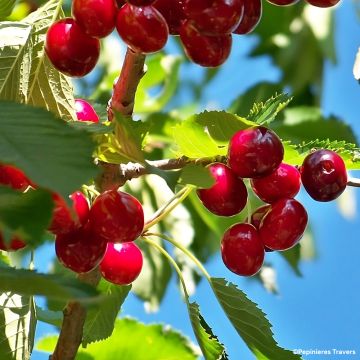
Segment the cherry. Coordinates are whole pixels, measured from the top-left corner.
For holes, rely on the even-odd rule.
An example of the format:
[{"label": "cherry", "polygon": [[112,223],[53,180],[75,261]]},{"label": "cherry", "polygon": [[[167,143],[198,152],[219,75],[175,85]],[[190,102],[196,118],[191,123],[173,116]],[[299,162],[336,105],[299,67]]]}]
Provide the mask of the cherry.
[{"label": "cherry", "polygon": [[93,37],[102,38],[107,36],[114,30],[115,26],[117,11],[117,6],[114,0],[73,0],[72,5],[72,14],[78,24],[86,34]]},{"label": "cherry", "polygon": [[116,26],[118,32],[123,41],[134,51],[146,54],[156,52],[162,49],[165,45],[167,41],[169,31],[166,21],[159,11],[154,6],[145,6],[141,7],[133,6],[129,4],[125,4],[120,10],[117,17]]},{"label": "cherry", "polygon": [[340,2],[340,0],[305,0],[305,1],[314,6],[320,7],[323,8],[330,7],[334,6]]},{"label": "cherry", "polygon": [[224,263],[229,270],[239,275],[246,276],[251,276],[256,274],[260,269],[263,263],[265,254],[263,245],[254,226],[246,223],[242,223],[240,224],[235,224],[226,231],[221,242],[221,254]]},{"label": "cherry", "polygon": [[77,119],[80,121],[87,121],[97,123],[99,122],[99,118],[96,112],[90,103],[82,99],[76,99],[75,102],[75,108]]},{"label": "cherry", "polygon": [[56,254],[59,260],[65,267],[70,269],[77,273],[85,273],[90,271],[98,265],[102,259],[105,253],[107,244],[106,240],[94,234],[88,226],[77,228],[65,233],[57,235],[55,241],[55,248]]},{"label": "cherry", "polygon": [[285,6],[292,5],[300,1],[298,0],[267,0],[269,3],[280,6]]},{"label": "cherry", "polygon": [[5,244],[2,233],[0,233],[0,250],[7,251],[16,251],[25,247],[26,245],[26,243],[17,236],[12,237],[9,244]]},{"label": "cherry", "polygon": [[183,22],[180,31],[180,36],[186,55],[195,63],[205,67],[217,67],[224,63],[229,56],[231,51],[232,40],[231,35],[224,35],[212,36],[202,35],[196,28],[192,22],[187,20]]},{"label": "cherry", "polygon": [[261,222],[259,229],[260,238],[266,247],[272,250],[277,250],[281,251],[289,249],[297,244],[300,240],[307,226],[308,216],[306,211],[302,204],[294,199],[283,198],[272,204],[270,210],[266,213]]},{"label": "cherry", "polygon": [[153,0],[125,0],[130,4],[136,6],[145,6],[150,5],[155,1]]},{"label": "cherry", "polygon": [[244,7],[243,0],[184,0],[184,10],[187,18],[193,21],[195,26],[202,34],[213,35],[219,35],[230,34],[238,25],[243,15]]},{"label": "cherry", "polygon": [[243,180],[237,177],[226,165],[219,163],[213,163],[209,168],[212,176],[216,181],[214,185],[207,189],[199,189],[197,193],[204,206],[213,213],[220,216],[232,216],[239,213],[245,206],[247,202],[247,190]]},{"label": "cherry", "polygon": [[244,13],[241,21],[237,28],[233,32],[236,34],[247,34],[253,31],[258,24],[261,18],[262,14],[262,0],[244,0]]},{"label": "cherry", "polygon": [[0,165],[0,184],[2,185],[6,185],[12,187],[13,189],[20,190],[24,191],[25,190],[30,186],[32,185],[31,181],[27,178],[23,171],[22,171],[14,166],[10,165],[8,165],[2,164],[4,165]]},{"label": "cherry", "polygon": [[331,201],[340,196],[345,189],[347,184],[347,175],[345,163],[341,157],[333,151],[322,149],[323,150],[318,150],[310,154],[305,158],[301,168],[301,179],[306,190],[313,199],[319,201],[324,202]]},{"label": "cherry", "polygon": [[107,240],[107,241],[116,243],[121,242],[128,242],[133,241],[141,235],[144,225],[144,215],[142,206],[136,198],[129,194],[115,190],[108,190],[97,197],[90,210],[89,221],[95,233]]},{"label": "cherry", "polygon": [[296,196],[300,189],[301,184],[299,171],[293,166],[288,164],[282,163],[274,172],[269,175],[264,177],[251,180],[251,184],[254,191],[263,202],[272,203],[284,197],[287,198],[292,198]]},{"label": "cherry", "polygon": [[257,229],[259,229],[261,222],[264,217],[271,208],[271,205],[264,205],[262,206],[261,206],[254,211],[251,216],[251,224]]},{"label": "cherry", "polygon": [[184,11],[183,4],[183,0],[156,0],[152,5],[162,14],[166,21],[169,28],[169,33],[172,35],[179,35],[179,31],[181,24],[186,18]]},{"label": "cherry", "polygon": [[64,18],[52,24],[49,28],[46,36],[45,45],[45,50],[53,66],[59,71],[69,76],[81,77],[89,73],[95,66],[99,57],[100,51],[100,43],[98,39],[91,37],[84,33],[80,26],[71,18]]},{"label": "cherry", "polygon": [[257,127],[253,127],[241,130],[234,134],[229,143],[228,158],[228,162],[230,167],[239,177],[246,178],[262,177],[271,174],[280,164],[283,158],[284,150],[282,143],[278,136],[271,130],[261,126]]},{"label": "cherry", "polygon": [[106,252],[104,257],[100,264],[100,270],[104,278],[110,282],[119,285],[127,285],[133,282],[139,275],[141,271],[143,263],[143,257],[139,248],[132,242],[118,244],[108,243]]}]

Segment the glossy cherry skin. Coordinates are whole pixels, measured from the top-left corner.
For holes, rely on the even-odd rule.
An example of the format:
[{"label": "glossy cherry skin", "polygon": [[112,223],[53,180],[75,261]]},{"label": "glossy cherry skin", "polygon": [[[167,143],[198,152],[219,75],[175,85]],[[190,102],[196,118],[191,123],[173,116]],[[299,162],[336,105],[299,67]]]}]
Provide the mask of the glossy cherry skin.
[{"label": "glossy cherry skin", "polygon": [[330,7],[334,6],[340,2],[340,0],[304,0],[308,3],[314,6],[315,6],[323,8]]},{"label": "glossy cherry skin", "polygon": [[282,163],[274,172],[267,176],[260,178],[252,179],[251,184],[252,188],[259,198],[263,201],[268,203],[272,203],[284,197],[287,198],[291,198],[295,197],[298,193],[301,185],[300,174],[296,167],[288,164]]},{"label": "glossy cherry skin", "polygon": [[306,211],[302,204],[294,199],[289,199],[283,198],[272,204],[270,211],[268,211],[262,220],[259,229],[260,239],[268,249],[281,251],[289,249],[296,245],[300,240],[306,228],[308,220],[308,216]]},{"label": "glossy cherry skin", "polygon": [[293,5],[298,2],[300,1],[298,0],[266,0],[270,3],[274,5],[283,6]]},{"label": "glossy cherry skin", "polygon": [[324,150],[318,150],[310,154],[305,158],[301,168],[301,176],[302,182],[306,190],[313,199],[322,202],[332,201],[341,195],[345,189],[347,184],[347,173],[345,164],[343,160],[339,155],[332,151],[322,149]]},{"label": "glossy cherry skin", "polygon": [[128,4],[125,4],[119,11],[116,23],[116,27],[119,34],[122,39],[133,51],[143,53],[145,54],[157,52],[163,48],[167,42],[169,31],[166,21],[159,11],[154,6],[147,6],[139,7]]},{"label": "glossy cherry skin", "polygon": [[221,242],[221,254],[224,263],[229,270],[239,275],[246,276],[251,276],[256,274],[260,269],[263,263],[265,254],[264,247],[258,235],[257,231],[253,225],[245,223],[235,224],[226,231]]},{"label": "glossy cherry skin", "polygon": [[257,229],[259,229],[261,222],[264,217],[271,208],[271,205],[264,205],[262,206],[261,206],[254,211],[251,216],[251,224]]},{"label": "glossy cherry skin", "polygon": [[57,235],[55,241],[55,248],[56,254],[60,262],[66,267],[77,273],[85,273],[94,269],[100,262],[104,256],[107,244],[106,240],[94,234],[88,226],[77,228],[66,233]]},{"label": "glossy cherry skin", "polygon": [[202,34],[211,35],[220,35],[229,34],[236,29],[242,19],[244,8],[243,0],[184,0],[184,11],[188,19],[192,20],[195,26]]},{"label": "glossy cherry skin", "polygon": [[139,275],[142,269],[143,263],[143,257],[141,252],[134,242],[130,242],[128,243],[108,243],[106,252],[104,257],[100,264],[100,270],[103,277],[110,282],[119,285],[127,285],[133,282]]},{"label": "glossy cherry skin", "polygon": [[172,35],[179,35],[180,28],[181,24],[186,18],[183,5],[183,0],[154,0],[153,6],[162,14],[166,21],[169,29],[169,33]]},{"label": "glossy cherry skin", "polygon": [[32,185],[31,182],[26,176],[23,171],[22,171],[14,166],[10,165],[7,165],[3,164],[5,165],[0,165],[0,184],[2,185],[6,185],[12,187],[13,189],[20,190],[24,191],[25,190],[30,186]]},{"label": "glossy cherry skin", "polygon": [[219,66],[225,62],[229,56],[231,51],[232,40],[231,35],[224,35],[212,36],[202,35],[196,28],[192,22],[187,20],[183,22],[180,31],[180,36],[186,55],[196,64],[206,67],[215,67]]},{"label": "glossy cherry skin", "polygon": [[103,38],[110,34],[114,30],[115,26],[117,11],[117,6],[115,0],[73,0],[72,5],[72,14],[78,24],[87,35],[99,38]]},{"label": "glossy cherry skin", "polygon": [[238,214],[245,206],[247,202],[247,190],[243,180],[239,178],[233,173],[229,167],[221,163],[215,163],[209,166],[212,177],[215,179],[215,183],[211,188],[205,189],[199,189],[197,192],[198,196],[206,208],[213,213],[220,216],[232,216]]},{"label": "glossy cherry skin", "polygon": [[120,243],[133,241],[141,235],[144,225],[144,215],[142,206],[136,198],[129,194],[115,190],[108,190],[98,196],[92,205],[90,212],[89,221],[95,233],[104,238],[109,242]]},{"label": "glossy cherry skin", "polygon": [[150,5],[155,1],[153,0],[125,0],[130,4],[136,6],[146,6]]},{"label": "glossy cherry skin", "polygon": [[230,167],[239,177],[246,178],[253,178],[266,176],[274,172],[283,160],[284,150],[282,143],[278,136],[271,130],[261,126],[257,127],[253,127],[241,130],[234,134],[229,143],[228,158],[228,163]]},{"label": "glossy cherry skin", "polygon": [[26,243],[17,236],[12,237],[9,244],[5,244],[2,233],[0,233],[0,250],[7,251],[7,252],[20,250],[26,246]]},{"label": "glossy cherry skin", "polygon": [[65,18],[53,23],[48,30],[45,43],[45,50],[53,66],[59,71],[69,76],[77,77],[81,77],[89,73],[95,66],[99,57],[100,51],[100,43],[98,39],[88,36],[74,20],[70,18]]},{"label": "glossy cherry skin", "polygon": [[96,112],[90,103],[82,99],[76,99],[75,102],[75,109],[78,122],[79,121],[85,121],[97,123],[99,122],[99,118]]},{"label": "glossy cherry skin", "polygon": [[247,34],[253,31],[260,21],[262,14],[262,0],[244,0],[244,11],[243,16],[237,28],[232,33],[239,34]]}]

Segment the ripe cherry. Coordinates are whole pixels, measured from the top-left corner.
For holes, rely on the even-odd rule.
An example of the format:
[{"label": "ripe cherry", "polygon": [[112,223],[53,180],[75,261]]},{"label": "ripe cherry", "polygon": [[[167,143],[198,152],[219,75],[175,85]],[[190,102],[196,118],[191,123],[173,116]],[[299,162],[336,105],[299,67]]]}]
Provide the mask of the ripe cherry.
[{"label": "ripe cherry", "polygon": [[264,247],[258,235],[257,231],[253,225],[245,223],[240,224],[235,224],[226,231],[221,242],[221,253],[223,261],[227,268],[238,275],[247,276],[255,275],[260,269],[264,260]]},{"label": "ripe cherry", "polygon": [[155,1],[153,0],[126,0],[129,4],[137,6],[145,6],[150,5]]},{"label": "ripe cherry", "polygon": [[115,26],[117,11],[115,0],[73,0],[72,5],[72,14],[78,24],[86,34],[93,37],[102,38],[107,36],[114,30]]},{"label": "ripe cherry", "polygon": [[267,0],[269,3],[280,6],[284,6],[293,5],[298,2],[300,1],[298,0]]},{"label": "ripe cherry", "polygon": [[262,14],[262,0],[244,0],[244,11],[242,19],[239,24],[237,28],[232,33],[239,34],[247,34],[253,31],[258,24],[261,18]]},{"label": "ripe cherry", "polygon": [[26,243],[17,236],[13,236],[11,239],[9,244],[5,244],[2,233],[0,233],[0,250],[7,251],[16,251],[21,249],[25,247],[26,245]]},{"label": "ripe cherry", "polygon": [[147,6],[139,7],[128,4],[125,4],[119,11],[117,18],[116,25],[117,31],[124,42],[134,51],[146,54],[156,52],[162,49],[165,45],[167,41],[169,31],[166,21],[159,11],[154,6]]},{"label": "ripe cherry", "polygon": [[45,43],[45,50],[53,66],[59,71],[69,76],[81,77],[89,73],[95,66],[99,57],[100,51],[100,43],[98,39],[88,36],[72,18],[65,18],[53,23],[48,30]]},{"label": "ripe cherry", "polygon": [[261,126],[257,127],[253,127],[241,130],[234,134],[229,143],[228,158],[228,162],[230,167],[239,177],[246,178],[262,177],[270,174],[275,171],[282,161],[284,153],[284,149],[281,141],[277,135],[271,130]]},{"label": "ripe cherry", "polygon": [[305,1],[314,6],[320,7],[323,8],[330,7],[334,6],[340,2],[340,0],[305,0]]},{"label": "ripe cherry", "polygon": [[2,164],[4,165],[0,165],[0,184],[2,185],[6,185],[12,187],[13,189],[20,190],[24,191],[25,190],[30,186],[32,185],[31,182],[26,176],[23,171],[22,171],[14,166],[10,165],[8,165]]},{"label": "ripe cherry", "polygon": [[105,253],[107,244],[106,240],[94,234],[88,226],[77,228],[66,233],[57,235],[55,241],[55,248],[56,254],[59,260],[65,267],[70,269],[77,273],[85,273],[94,269],[101,261]]},{"label": "ripe cherry", "polygon": [[199,189],[197,193],[200,199],[206,208],[213,213],[220,216],[232,216],[239,213],[245,206],[247,202],[247,190],[243,180],[237,177],[226,165],[219,163],[215,163],[209,166],[209,168],[212,176],[216,181],[214,185],[207,189]]},{"label": "ripe cherry", "polygon": [[261,222],[264,217],[271,208],[271,205],[263,205],[255,210],[252,214],[251,217],[251,224],[257,229],[259,229]]},{"label": "ripe cherry", "polygon": [[229,34],[236,29],[243,15],[244,7],[243,0],[183,0],[184,10],[187,18],[193,21],[194,25],[202,34],[213,35],[220,35]]},{"label": "ripe cherry", "polygon": [[303,205],[294,199],[289,199],[283,198],[272,204],[270,211],[268,211],[262,220],[259,229],[260,239],[268,249],[281,251],[289,249],[296,245],[300,240],[306,228],[308,220],[308,215]]},{"label": "ripe cherry", "polygon": [[272,203],[284,197],[287,198],[292,198],[296,196],[300,189],[301,184],[299,171],[294,166],[283,163],[273,172],[269,175],[264,177],[251,180],[251,184],[254,191],[263,202]]},{"label": "ripe cherry", "polygon": [[104,257],[100,264],[100,270],[104,278],[110,282],[119,285],[127,285],[133,282],[139,275],[141,271],[143,263],[143,257],[139,248],[132,242],[118,244],[108,243],[106,252]]},{"label": "ripe cherry", "polygon": [[301,168],[301,179],[306,190],[313,199],[319,201],[324,202],[331,201],[340,196],[345,189],[347,184],[347,175],[345,163],[339,155],[332,151],[322,149],[324,150],[318,150],[310,154],[305,158]]},{"label": "ripe cherry", "polygon": [[99,118],[96,112],[90,103],[82,99],[76,99],[75,102],[75,108],[77,119],[80,121],[85,121],[97,123],[99,122]]},{"label": "ripe cherry", "polygon": [[186,18],[184,11],[183,4],[183,0],[156,0],[152,5],[162,14],[166,21],[169,28],[169,33],[172,35],[179,35],[180,28],[181,24]]},{"label": "ripe cherry", "polygon": [[217,67],[224,63],[229,56],[231,51],[232,40],[231,35],[224,35],[212,36],[202,35],[189,20],[183,22],[180,31],[180,36],[186,55],[195,63],[205,67]]},{"label": "ripe cherry", "polygon": [[129,194],[115,190],[108,190],[97,197],[90,210],[89,221],[95,233],[104,238],[109,242],[120,243],[133,241],[141,235],[144,225],[144,215],[142,206],[136,198]]}]

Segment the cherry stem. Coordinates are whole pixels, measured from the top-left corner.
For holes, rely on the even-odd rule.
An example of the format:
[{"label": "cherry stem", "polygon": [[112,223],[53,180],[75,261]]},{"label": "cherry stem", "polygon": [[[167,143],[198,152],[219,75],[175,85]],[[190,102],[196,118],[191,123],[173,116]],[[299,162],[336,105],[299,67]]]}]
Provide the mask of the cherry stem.
[{"label": "cherry stem", "polygon": [[349,178],[348,179],[347,186],[358,187],[360,187],[360,179],[351,177]]}]

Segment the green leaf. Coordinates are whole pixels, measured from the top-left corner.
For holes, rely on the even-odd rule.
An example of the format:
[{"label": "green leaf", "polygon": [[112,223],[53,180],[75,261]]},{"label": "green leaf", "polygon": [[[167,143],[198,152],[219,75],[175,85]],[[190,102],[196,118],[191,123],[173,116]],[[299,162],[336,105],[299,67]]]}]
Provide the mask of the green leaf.
[{"label": "green leaf", "polygon": [[108,134],[113,132],[115,127],[113,123],[107,123],[105,124],[101,123],[97,123],[81,121],[72,121],[68,123],[70,125],[76,129],[80,130],[84,130],[95,135],[97,134],[101,135],[104,134]]},{"label": "green leaf", "polygon": [[301,272],[299,268],[299,263],[301,259],[301,245],[299,244],[294,247],[293,248],[286,251],[279,252],[279,253],[287,262],[293,270],[297,276],[301,277],[302,276]]},{"label": "green leaf", "polygon": [[82,184],[87,182],[96,175],[97,171],[92,159],[92,153],[94,149],[94,145],[90,135],[86,132],[73,129],[65,122],[59,120],[51,113],[42,109],[10,102],[0,101],[1,120],[0,125],[0,156],[2,162],[11,163],[23,170],[31,180],[39,186],[47,188],[62,194],[65,198]]},{"label": "green leaf", "polygon": [[86,347],[88,344],[108,338],[113,332],[115,321],[120,309],[128,294],[132,286],[116,286],[105,281],[101,281],[97,289],[105,296],[101,306],[91,309],[88,311],[83,331],[82,346]]},{"label": "green leaf", "polygon": [[233,284],[221,278],[211,278],[211,284],[216,296],[230,321],[240,336],[258,359],[265,360],[290,360],[301,359],[300,355],[296,355],[290,351],[279,347],[273,336],[270,323],[263,312],[258,308],[256,304],[247,298],[246,295]]},{"label": "green leaf", "polygon": [[73,89],[69,79],[54,69],[45,54],[44,43],[47,30],[52,23],[63,16],[61,1],[51,0],[20,22],[0,22],[0,100],[9,100],[45,108],[59,116],[68,119],[75,119]]},{"label": "green leaf", "polygon": [[10,293],[4,293],[0,295],[0,358],[3,360],[29,360],[30,358],[34,343],[36,324],[34,301],[32,297],[23,297],[19,295]]},{"label": "green leaf", "polygon": [[16,1],[17,0],[2,0],[0,4],[0,19],[3,19],[10,15],[15,5]]},{"label": "green leaf", "polygon": [[206,168],[200,165],[189,164],[184,167],[181,174],[179,181],[182,184],[188,185],[192,185],[201,188],[210,188],[214,184],[215,180],[212,176],[208,168]]},{"label": "green leaf", "polygon": [[53,203],[51,194],[49,192],[39,189],[35,191],[31,190],[25,193],[21,193],[6,187],[0,187],[0,223],[2,228],[5,232],[10,234],[15,233],[21,237],[25,242],[34,246],[38,245],[41,241],[45,230],[46,230],[51,219],[52,213]]},{"label": "green leaf", "polygon": [[44,309],[38,306],[36,306],[36,314],[37,320],[57,327],[60,328],[62,324],[63,318],[63,312],[61,311],[53,311]]},{"label": "green leaf", "polygon": [[227,360],[228,358],[223,345],[218,340],[217,336],[213,334],[212,330],[208,325],[205,320],[200,313],[198,304],[196,302],[189,304],[189,313],[192,326],[196,337],[205,359],[206,360]]}]

